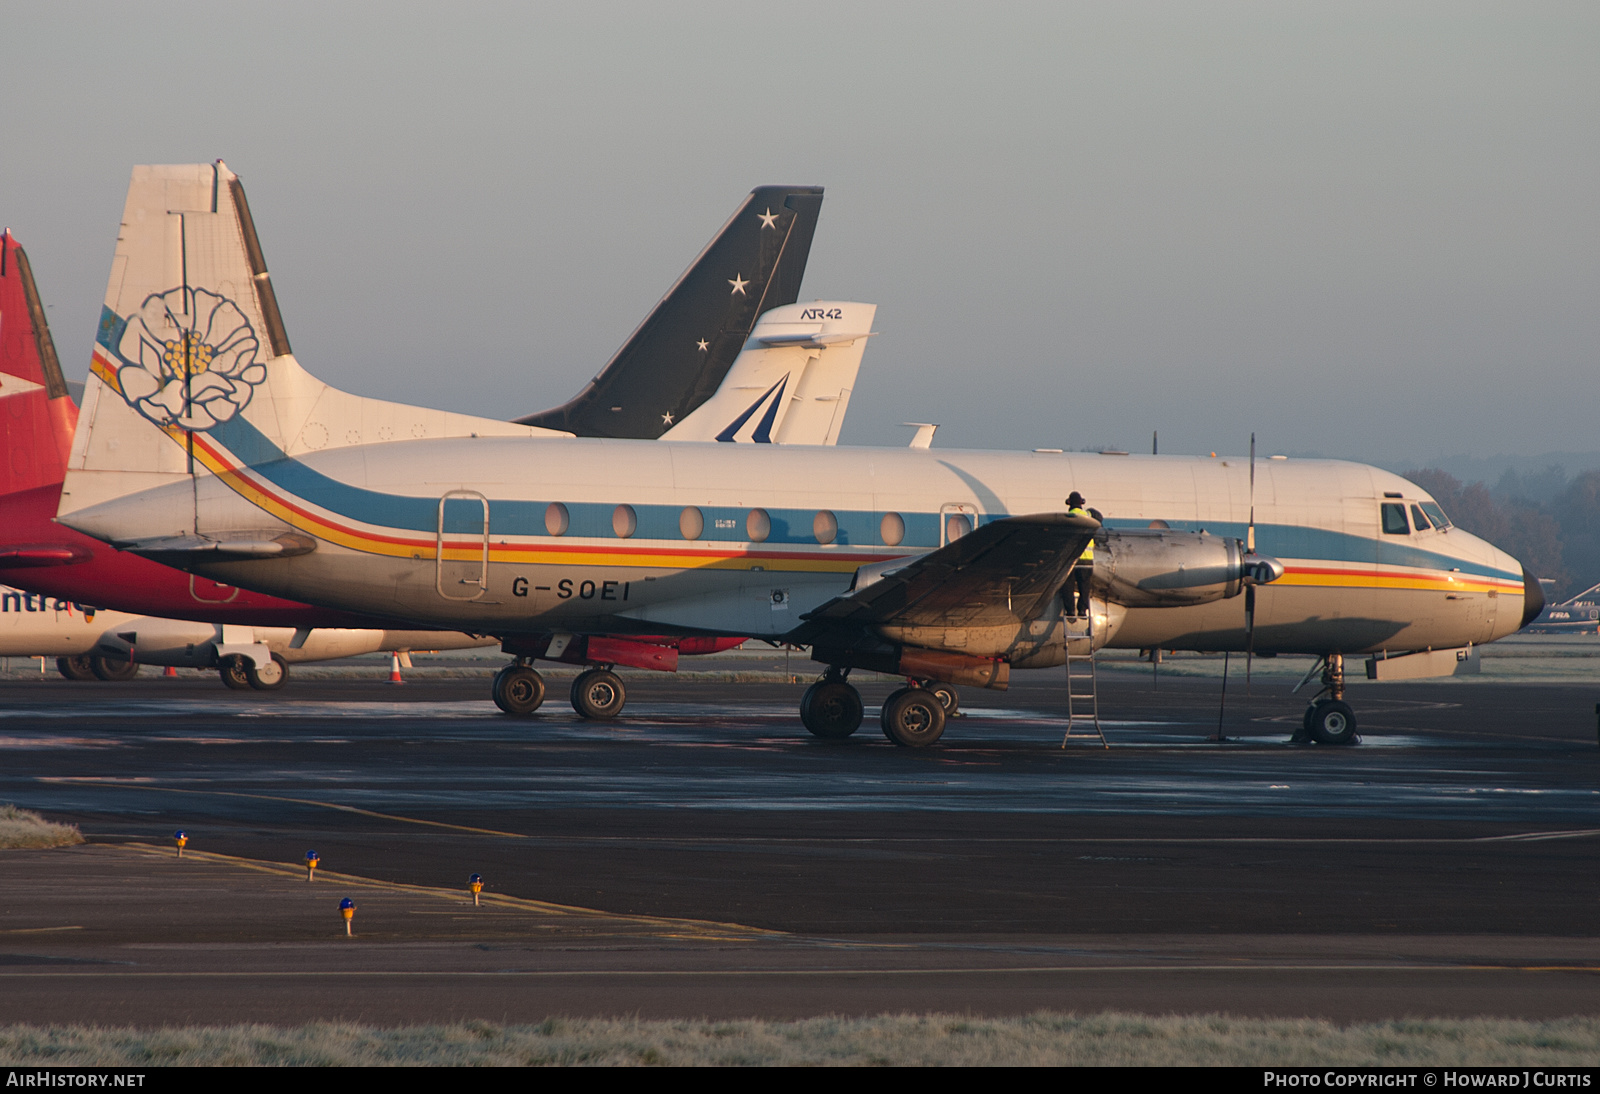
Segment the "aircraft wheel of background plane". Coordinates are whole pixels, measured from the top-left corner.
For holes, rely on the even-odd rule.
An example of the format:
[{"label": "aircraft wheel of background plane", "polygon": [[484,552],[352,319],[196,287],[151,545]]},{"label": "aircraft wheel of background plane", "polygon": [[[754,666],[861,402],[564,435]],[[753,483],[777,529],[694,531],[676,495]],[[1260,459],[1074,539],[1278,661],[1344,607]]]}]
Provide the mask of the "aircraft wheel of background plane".
[{"label": "aircraft wheel of background plane", "polygon": [[239,655],[230,655],[220,660],[218,664],[218,671],[224,685],[233,690],[250,690],[249,678],[246,669],[247,660]]},{"label": "aircraft wheel of background plane", "polygon": [[892,693],[883,704],[881,718],[882,729],[886,737],[898,746],[921,748],[930,746],[941,737],[946,723],[945,709],[933,691],[919,687],[907,687]]},{"label": "aircraft wheel of background plane", "polygon": [[255,690],[278,690],[288,682],[289,672],[287,664],[280,656],[274,653],[266,665],[258,667],[246,659],[244,670],[248,685]]},{"label": "aircraft wheel of background plane", "polygon": [[90,665],[90,657],[86,655],[57,657],[57,667],[60,674],[68,680],[77,681],[85,681],[96,679]]},{"label": "aircraft wheel of background plane", "polygon": [[626,701],[626,690],[621,679],[611,671],[597,668],[584,671],[573,682],[571,693],[571,702],[575,711],[584,718],[594,720],[609,720],[620,715]]},{"label": "aircraft wheel of background plane", "polygon": [[92,674],[100,680],[110,682],[128,680],[138,675],[139,665],[131,660],[113,660],[97,655],[91,655],[88,659]]},{"label": "aircraft wheel of background plane", "polygon": [[522,716],[531,714],[542,705],[546,690],[543,676],[529,666],[514,663],[497,672],[492,687],[492,696],[497,707],[507,715]]},{"label": "aircraft wheel of background plane", "polygon": [[864,708],[858,691],[844,680],[826,677],[810,686],[801,698],[800,711],[802,722],[813,735],[826,739],[844,739],[853,734],[863,722]]},{"label": "aircraft wheel of background plane", "polygon": [[947,719],[959,715],[959,696],[955,687],[949,684],[940,682],[929,682],[923,685],[938,699],[944,710]]},{"label": "aircraft wheel of background plane", "polygon": [[1307,713],[1306,722],[1312,740],[1325,745],[1347,745],[1357,742],[1356,728],[1357,724],[1353,709],[1344,701],[1332,699],[1322,699],[1313,704]]}]

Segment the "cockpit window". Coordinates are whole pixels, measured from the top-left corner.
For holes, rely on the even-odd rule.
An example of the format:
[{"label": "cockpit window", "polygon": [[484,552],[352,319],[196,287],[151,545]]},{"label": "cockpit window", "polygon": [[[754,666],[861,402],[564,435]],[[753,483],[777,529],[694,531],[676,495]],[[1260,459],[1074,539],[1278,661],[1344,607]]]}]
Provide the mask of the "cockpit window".
[{"label": "cockpit window", "polygon": [[1397,535],[1407,535],[1410,531],[1403,503],[1382,503],[1382,522],[1384,534]]},{"label": "cockpit window", "polygon": [[1438,504],[1430,502],[1424,502],[1421,507],[1430,518],[1435,528],[1442,529],[1451,527],[1451,523]]},{"label": "cockpit window", "polygon": [[1423,512],[1419,505],[1413,504],[1410,510],[1414,528],[1418,531],[1423,531],[1429,529],[1430,523],[1428,519]]}]

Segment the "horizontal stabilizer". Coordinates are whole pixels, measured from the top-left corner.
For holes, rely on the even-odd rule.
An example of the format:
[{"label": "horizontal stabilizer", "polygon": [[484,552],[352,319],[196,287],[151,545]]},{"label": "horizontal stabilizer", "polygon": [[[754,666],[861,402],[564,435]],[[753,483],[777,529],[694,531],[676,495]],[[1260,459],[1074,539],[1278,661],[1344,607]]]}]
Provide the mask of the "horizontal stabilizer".
[{"label": "horizontal stabilizer", "polygon": [[119,548],[179,568],[205,563],[293,557],[313,552],[317,541],[297,532],[269,532],[255,538],[246,533],[232,533],[223,538],[200,536],[176,536],[116,543]]},{"label": "horizontal stabilizer", "polygon": [[70,565],[87,561],[94,556],[88,548],[76,545],[62,545],[54,544],[32,545],[23,544],[0,547],[0,568],[31,568]]}]

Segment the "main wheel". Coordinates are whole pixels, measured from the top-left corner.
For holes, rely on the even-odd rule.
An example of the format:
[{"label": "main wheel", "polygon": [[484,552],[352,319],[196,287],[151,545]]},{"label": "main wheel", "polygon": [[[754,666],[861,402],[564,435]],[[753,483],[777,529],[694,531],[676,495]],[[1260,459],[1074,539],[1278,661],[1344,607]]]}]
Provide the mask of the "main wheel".
[{"label": "main wheel", "polygon": [[892,705],[905,693],[917,689],[908,686],[892,692],[885,699],[880,709],[880,726],[884,737],[892,743],[897,743],[895,738],[890,728],[888,713]]},{"label": "main wheel", "polygon": [[249,687],[256,690],[278,690],[288,682],[289,671],[286,662],[274,652],[265,665],[257,666],[247,660],[245,664],[245,675]]},{"label": "main wheel", "polygon": [[131,660],[112,660],[99,655],[89,656],[90,668],[94,675],[102,681],[120,681],[130,679],[138,675],[139,665]]},{"label": "main wheel", "polygon": [[222,681],[230,690],[250,690],[249,678],[246,670],[247,660],[240,655],[235,654],[226,657],[219,661],[218,670]]},{"label": "main wheel", "polygon": [[928,689],[939,701],[943,707],[947,719],[959,715],[959,696],[955,686],[946,683],[938,682],[929,685]]},{"label": "main wheel", "polygon": [[813,735],[826,739],[844,739],[853,734],[859,727],[863,719],[864,709],[859,693],[853,686],[842,680],[824,679],[811,685],[802,696],[800,714],[803,723]]},{"label": "main wheel", "polygon": [[1322,745],[1347,745],[1353,743],[1356,737],[1356,719],[1352,708],[1342,701],[1329,699],[1317,703],[1311,712],[1309,719],[1310,732],[1313,740]]},{"label": "main wheel", "polygon": [[537,671],[526,665],[512,664],[501,670],[494,678],[492,693],[496,705],[507,715],[524,716],[533,713],[543,702],[545,695],[545,682]]},{"label": "main wheel", "polygon": [[626,692],[622,680],[615,674],[605,669],[591,669],[579,675],[573,682],[571,693],[571,701],[575,711],[582,717],[593,720],[610,720],[619,715],[626,701]]},{"label": "main wheel", "polygon": [[930,746],[941,737],[946,720],[943,706],[932,692],[921,688],[908,688],[893,694],[884,704],[882,722],[885,734],[898,745],[917,748]]},{"label": "main wheel", "polygon": [[96,679],[90,664],[90,657],[86,655],[57,657],[57,665],[59,673],[67,679],[75,681],[84,681]]}]

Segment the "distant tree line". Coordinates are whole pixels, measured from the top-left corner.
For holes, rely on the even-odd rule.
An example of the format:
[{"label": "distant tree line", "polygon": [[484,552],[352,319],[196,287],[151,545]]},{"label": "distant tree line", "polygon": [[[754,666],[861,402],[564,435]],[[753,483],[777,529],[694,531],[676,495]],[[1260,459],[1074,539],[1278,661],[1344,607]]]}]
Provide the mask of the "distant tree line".
[{"label": "distant tree line", "polygon": [[1492,489],[1481,481],[1467,485],[1443,470],[1432,468],[1405,472],[1405,476],[1432,494],[1456,526],[1483,538],[1518,558],[1536,578],[1553,580],[1554,599],[1564,599],[1600,581],[1600,471],[1583,472],[1569,479],[1562,467],[1553,466],[1535,475],[1520,475],[1509,469]]}]

